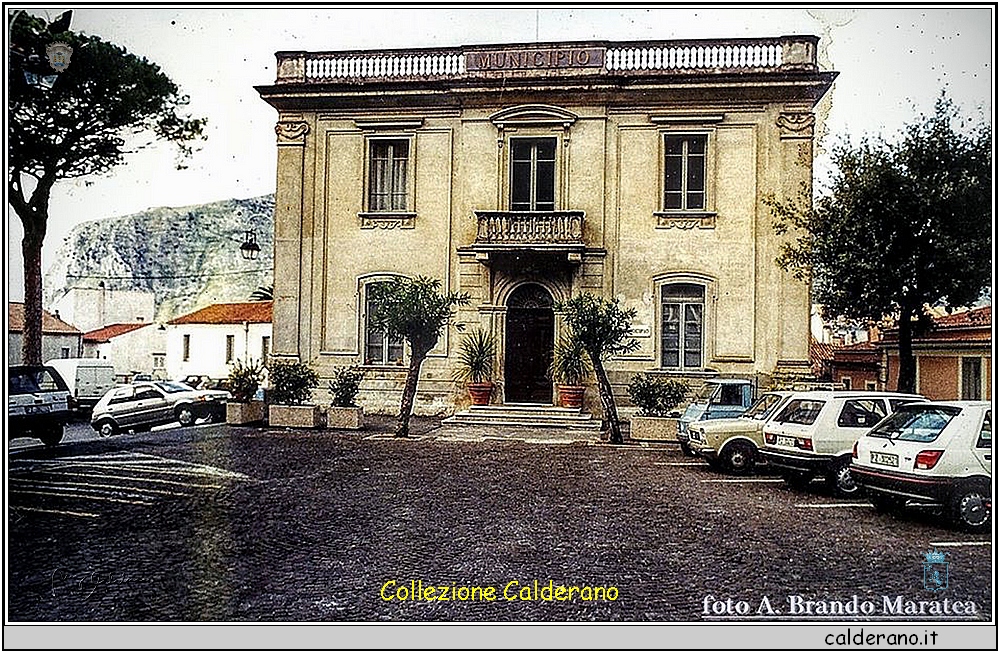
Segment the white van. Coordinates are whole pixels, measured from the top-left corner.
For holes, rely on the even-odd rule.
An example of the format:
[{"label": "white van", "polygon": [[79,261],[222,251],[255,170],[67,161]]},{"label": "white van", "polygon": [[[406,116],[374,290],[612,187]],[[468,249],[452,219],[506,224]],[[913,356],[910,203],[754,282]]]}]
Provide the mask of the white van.
[{"label": "white van", "polygon": [[764,446],[762,453],[766,461],[792,486],[805,487],[816,475],[824,475],[829,486],[839,495],[848,496],[858,493],[859,487],[849,473],[854,443],[877,423],[904,404],[925,400],[921,395],[865,391],[813,391],[795,393],[779,412],[763,426]]},{"label": "white van", "polygon": [[104,394],[115,386],[115,370],[113,365],[106,360],[94,358],[69,358],[50,360],[45,364],[55,369],[66,383],[78,408],[90,410]]}]

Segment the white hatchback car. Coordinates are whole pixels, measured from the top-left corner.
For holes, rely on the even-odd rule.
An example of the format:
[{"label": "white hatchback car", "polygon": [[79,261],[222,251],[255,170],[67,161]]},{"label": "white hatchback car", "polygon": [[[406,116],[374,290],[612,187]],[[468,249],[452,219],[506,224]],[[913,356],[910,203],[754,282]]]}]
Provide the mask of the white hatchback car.
[{"label": "white hatchback car", "polygon": [[952,521],[961,528],[975,532],[986,532],[990,527],[992,494],[992,410],[989,402],[979,401],[921,403],[904,406],[856,442],[851,470],[853,478],[865,488],[871,501],[879,512],[898,512],[909,502],[943,507]]},{"label": "white hatchback car", "polygon": [[822,475],[835,493],[844,496],[854,495],[860,490],[849,473],[854,442],[877,423],[904,404],[916,401],[926,401],[922,396],[885,392],[853,391],[812,391],[795,393],[785,406],[765,424],[763,430],[764,440],[763,457],[792,487],[804,487],[817,475]]}]

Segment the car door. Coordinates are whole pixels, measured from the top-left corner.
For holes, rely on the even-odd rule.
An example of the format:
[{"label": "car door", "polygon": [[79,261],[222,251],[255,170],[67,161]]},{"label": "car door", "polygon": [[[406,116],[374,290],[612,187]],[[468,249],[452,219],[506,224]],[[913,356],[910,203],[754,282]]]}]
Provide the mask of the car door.
[{"label": "car door", "polygon": [[974,454],[979,463],[987,474],[992,476],[992,411],[986,409],[982,423],[974,443]]},{"label": "car door", "polygon": [[137,419],[136,423],[145,425],[162,423],[169,420],[169,412],[165,396],[159,389],[153,386],[143,386],[137,389],[136,398],[138,403],[137,410]]}]

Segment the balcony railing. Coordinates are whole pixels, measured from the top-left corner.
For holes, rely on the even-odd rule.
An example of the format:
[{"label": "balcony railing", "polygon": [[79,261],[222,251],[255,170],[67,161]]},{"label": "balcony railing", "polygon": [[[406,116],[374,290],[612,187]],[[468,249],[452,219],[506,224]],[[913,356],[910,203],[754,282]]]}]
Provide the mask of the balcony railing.
[{"label": "balcony railing", "polygon": [[583,225],[585,213],[581,211],[563,211],[541,212],[519,211],[476,211],[477,223],[477,234],[475,244],[483,245],[583,245]]},{"label": "balcony railing", "polygon": [[468,46],[440,49],[381,50],[326,52],[278,52],[278,83],[320,83],[341,82],[354,83],[484,78],[514,72],[522,76],[555,69],[562,73],[602,74],[620,76],[644,76],[654,74],[704,74],[708,73],[812,71],[817,71],[816,47],[818,40],[816,36],[783,36],[774,38],[668,41],[555,43],[547,44],[511,44],[492,46]]}]

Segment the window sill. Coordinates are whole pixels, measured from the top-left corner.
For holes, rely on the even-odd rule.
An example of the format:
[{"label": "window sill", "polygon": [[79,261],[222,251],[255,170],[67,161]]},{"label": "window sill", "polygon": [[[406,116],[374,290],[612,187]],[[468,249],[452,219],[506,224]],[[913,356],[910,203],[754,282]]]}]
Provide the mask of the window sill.
[{"label": "window sill", "polygon": [[405,229],[414,229],[415,221],[417,214],[414,212],[362,212],[357,214],[360,220],[360,227],[363,229],[392,229],[396,228]]},{"label": "window sill", "polygon": [[691,377],[694,378],[711,378],[719,376],[719,372],[702,368],[692,368],[688,369],[674,368],[654,368],[645,371],[648,374],[661,374],[665,376]]},{"label": "window sill", "polygon": [[657,211],[653,213],[657,220],[656,228],[661,229],[665,229],[676,228],[686,230],[692,229],[696,227],[700,229],[714,229],[716,220],[717,213],[706,211]]}]

